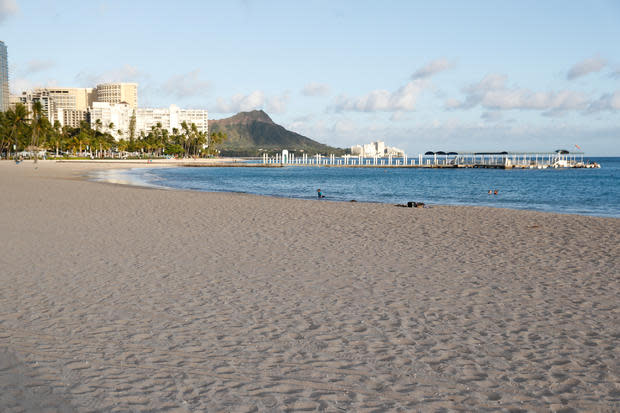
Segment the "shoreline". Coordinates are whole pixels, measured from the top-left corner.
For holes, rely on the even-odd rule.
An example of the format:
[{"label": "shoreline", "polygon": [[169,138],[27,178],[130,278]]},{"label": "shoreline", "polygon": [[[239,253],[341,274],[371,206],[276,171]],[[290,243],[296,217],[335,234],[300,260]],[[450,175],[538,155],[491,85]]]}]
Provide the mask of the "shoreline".
[{"label": "shoreline", "polygon": [[199,411],[335,410],[354,411],[518,410],[551,411],[565,410],[612,411],[618,408],[617,318],[620,292],[620,223],[618,219],[482,207],[435,206],[431,209],[397,208],[388,204],[321,202],[234,193],[153,190],[125,185],[103,185],[80,178],[95,165],[71,164],[10,165],[0,162],[0,246],[0,282],[7,287],[0,295],[0,407],[10,410],[103,411],[149,411],[161,409]]},{"label": "shoreline", "polygon": [[[446,206],[453,207],[473,207],[503,209],[517,211],[528,211],[575,216],[584,216],[616,219],[620,219],[620,217],[602,213],[571,212],[535,209],[525,207],[521,208],[509,206],[481,204],[467,203],[435,203],[431,201],[425,201],[426,205],[430,207]],[[315,197],[302,197],[259,193],[255,192],[239,191],[212,190],[192,189],[161,186],[154,184],[127,181],[129,182],[118,183],[133,186],[186,191],[224,193],[237,193],[286,199],[315,200]],[[367,200],[357,200],[331,199],[328,198],[321,200],[325,202],[342,202],[346,203],[353,202],[388,205],[395,206],[395,202],[390,202]],[[171,167],[175,168],[188,167],[184,164],[160,164],[142,163],[143,167],[147,168],[152,165],[154,168],[163,167]],[[132,165],[125,168],[118,168],[118,170],[132,170]],[[96,182],[104,182],[105,178],[102,180]],[[221,165],[213,165],[218,167]],[[103,170],[110,170],[106,168]]]}]

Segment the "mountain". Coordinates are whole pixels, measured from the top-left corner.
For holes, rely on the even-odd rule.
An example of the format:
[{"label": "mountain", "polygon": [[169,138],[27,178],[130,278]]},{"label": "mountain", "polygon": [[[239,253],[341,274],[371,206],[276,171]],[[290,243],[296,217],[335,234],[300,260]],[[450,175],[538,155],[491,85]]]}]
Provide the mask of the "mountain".
[{"label": "mountain", "polygon": [[261,109],[248,112],[241,112],[231,117],[218,120],[209,120],[209,133],[218,132],[226,133],[227,139],[219,146],[223,156],[258,156],[265,151],[272,153],[286,149],[290,152],[301,153],[302,151],[311,155],[318,153],[325,155],[332,154],[340,155],[345,153],[344,149],[336,148],[320,143],[294,132],[288,130],[277,124]]}]

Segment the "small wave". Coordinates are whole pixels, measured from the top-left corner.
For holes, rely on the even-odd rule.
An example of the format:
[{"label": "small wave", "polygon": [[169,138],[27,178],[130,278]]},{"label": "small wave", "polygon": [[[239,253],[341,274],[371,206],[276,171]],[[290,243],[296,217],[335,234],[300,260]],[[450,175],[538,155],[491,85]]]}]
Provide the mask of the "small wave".
[{"label": "small wave", "polygon": [[90,174],[90,179],[97,182],[101,182],[142,187],[172,189],[163,185],[154,182],[163,180],[157,175],[152,173],[152,170],[141,168],[133,168],[131,169],[115,169],[95,171]]}]

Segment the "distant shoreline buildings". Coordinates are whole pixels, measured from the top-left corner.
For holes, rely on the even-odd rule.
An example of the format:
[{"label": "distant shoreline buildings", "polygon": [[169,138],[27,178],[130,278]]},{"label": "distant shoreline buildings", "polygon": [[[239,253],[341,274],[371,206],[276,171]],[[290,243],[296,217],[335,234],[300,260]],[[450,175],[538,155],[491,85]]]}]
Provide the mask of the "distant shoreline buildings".
[{"label": "distant shoreline buildings", "polygon": [[404,151],[398,148],[386,146],[384,141],[376,141],[368,144],[359,145],[355,145],[350,148],[351,152],[351,155],[372,158],[376,157],[395,156],[402,156],[406,153]]},{"label": "distant shoreline buildings", "polygon": [[86,120],[93,129],[98,129],[109,133],[117,140],[129,138],[132,120],[135,116],[135,137],[148,134],[158,123],[171,134],[176,129],[180,131],[182,123],[195,124],[198,131],[208,133],[208,111],[203,109],[182,109],[175,105],[171,105],[167,108],[139,108],[138,103],[138,83],[115,82],[98,84],[93,88],[53,87],[39,88],[23,91],[18,95],[9,95],[7,46],[0,40],[0,111],[5,111],[19,103],[24,104],[30,112],[35,102],[40,102],[44,114],[53,125],[56,121],[62,126],[77,128]]},{"label": "distant shoreline buildings", "polygon": [[138,108],[138,83],[107,83],[99,84],[94,88],[38,88],[24,92],[20,95],[12,96],[12,103],[23,103],[30,111],[34,102],[40,102],[44,113],[53,125],[57,120],[61,126],[80,127],[81,121],[87,121],[93,129],[100,129],[109,133],[117,140],[129,137],[131,120],[135,115],[135,136],[146,135],[158,124],[172,134],[175,129],[180,130],[183,122],[196,125],[198,131],[208,133],[208,111],[201,109],[181,109],[175,105],[165,108]]},{"label": "distant shoreline buildings", "polygon": [[[198,132],[208,132],[208,111],[196,109],[180,109],[177,105],[172,105],[168,108],[134,108],[124,102],[115,103],[103,102],[93,102],[90,112],[91,128],[100,128],[109,133],[117,140],[127,137],[133,115],[135,118],[135,131],[138,136],[142,133],[146,134],[159,124],[164,129],[171,133],[175,130],[181,131],[183,122],[190,126],[195,123]],[[100,124],[95,124],[98,119]]]}]

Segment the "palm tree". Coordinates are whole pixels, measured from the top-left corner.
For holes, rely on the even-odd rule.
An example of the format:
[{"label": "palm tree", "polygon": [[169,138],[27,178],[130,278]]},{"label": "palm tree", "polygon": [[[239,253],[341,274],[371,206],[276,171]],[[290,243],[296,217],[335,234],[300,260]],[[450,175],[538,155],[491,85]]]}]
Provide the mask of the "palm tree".
[{"label": "palm tree", "polygon": [[101,129],[102,125],[102,123],[101,119],[96,119],[94,123],[95,125],[95,133],[98,134],[100,129]]},{"label": "palm tree", "polygon": [[135,110],[134,110],[130,119],[129,126],[129,140],[131,144],[134,140],[135,138],[136,126],[136,114]]},{"label": "palm tree", "polygon": [[119,157],[120,155],[120,153],[123,152],[127,151],[129,144],[129,142],[124,139],[120,139],[118,142],[117,146],[119,153]]},{"label": "palm tree", "polygon": [[50,144],[55,147],[55,153],[57,157],[59,153],[59,148],[62,142],[62,128],[58,120],[56,120],[51,131],[50,138]]},{"label": "palm tree", "polygon": [[25,105],[19,103],[16,104],[14,109],[10,109],[4,113],[5,128],[10,130],[7,138],[5,138],[5,134],[2,134],[2,139],[0,142],[0,152],[1,154],[6,146],[7,149],[7,160],[10,153],[10,147],[13,143],[17,149],[18,136],[26,132],[25,130],[28,126],[27,117],[28,119],[28,110]]},{"label": "palm tree", "polygon": [[227,135],[224,133],[220,131],[216,132],[212,132],[209,138],[208,147],[208,153],[211,155],[216,155],[217,153],[217,146],[227,139]]},{"label": "palm tree", "polygon": [[31,141],[31,147],[34,154],[34,162],[36,163],[38,160],[38,153],[40,142],[45,142],[45,138],[50,128],[49,122],[43,113],[42,105],[40,101],[35,101],[32,106],[32,113],[31,126],[32,130]]},{"label": "palm tree", "polygon": [[62,148],[63,144],[66,148],[71,138],[71,134],[74,129],[69,126],[65,125],[64,125],[61,130],[61,150]]},{"label": "palm tree", "polygon": [[91,154],[92,152],[92,145],[96,145],[100,140],[100,134],[99,132],[103,125],[101,119],[96,119],[94,123],[95,123],[95,126],[94,135],[92,139],[91,150]]}]

